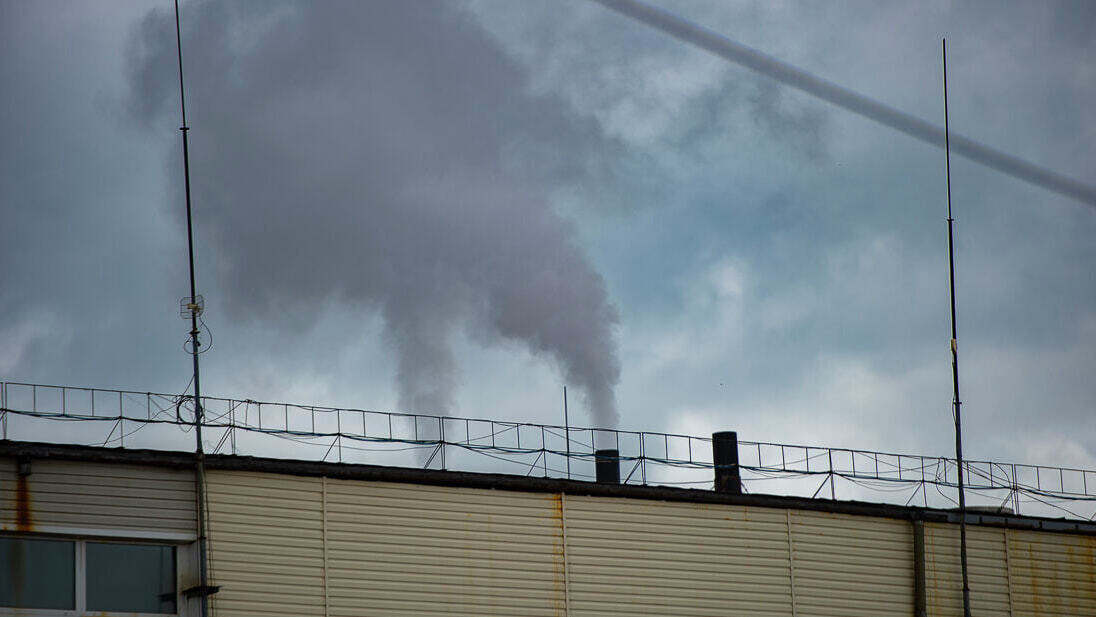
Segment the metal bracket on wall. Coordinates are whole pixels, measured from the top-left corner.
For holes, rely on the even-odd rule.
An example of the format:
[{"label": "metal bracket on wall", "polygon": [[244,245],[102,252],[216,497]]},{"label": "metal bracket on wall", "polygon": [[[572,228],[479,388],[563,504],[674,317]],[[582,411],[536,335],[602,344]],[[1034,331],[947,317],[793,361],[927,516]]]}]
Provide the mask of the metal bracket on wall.
[{"label": "metal bracket on wall", "polygon": [[221,588],[220,586],[208,585],[198,585],[187,589],[182,592],[184,596],[188,598],[207,597],[215,594],[219,592]]}]

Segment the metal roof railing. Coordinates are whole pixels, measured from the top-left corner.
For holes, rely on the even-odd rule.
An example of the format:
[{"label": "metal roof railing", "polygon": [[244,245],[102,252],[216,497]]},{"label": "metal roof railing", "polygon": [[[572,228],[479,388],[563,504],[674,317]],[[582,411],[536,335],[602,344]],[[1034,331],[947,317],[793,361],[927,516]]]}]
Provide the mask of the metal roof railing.
[{"label": "metal roof railing", "polygon": [[[207,452],[312,460],[519,474],[532,476],[594,480],[595,450],[608,448],[618,450],[622,483],[712,488],[714,468],[711,438],[680,434],[581,427],[269,402],[202,396]],[[0,382],[0,437],[7,439],[182,451],[193,451],[193,396],[12,382]],[[957,465],[952,458],[739,440],[739,469],[745,491],[750,492],[947,507],[955,504]],[[1096,517],[1096,470],[973,460],[964,460],[966,484],[972,507],[1092,520]]]}]

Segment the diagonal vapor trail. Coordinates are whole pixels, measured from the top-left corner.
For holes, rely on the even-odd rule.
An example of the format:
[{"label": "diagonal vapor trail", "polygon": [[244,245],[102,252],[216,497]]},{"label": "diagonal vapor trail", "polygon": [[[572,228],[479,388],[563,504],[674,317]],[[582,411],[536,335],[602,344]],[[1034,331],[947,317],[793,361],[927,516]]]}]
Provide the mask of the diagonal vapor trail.
[{"label": "diagonal vapor trail", "polygon": [[[593,0],[601,5],[722,58],[788,85],[937,147],[944,148],[945,140],[943,128],[830,82],[696,24],[689,22],[662,9],[634,0]],[[951,138],[951,151],[1010,176],[1096,207],[1096,188],[1039,166],[953,132]]]}]

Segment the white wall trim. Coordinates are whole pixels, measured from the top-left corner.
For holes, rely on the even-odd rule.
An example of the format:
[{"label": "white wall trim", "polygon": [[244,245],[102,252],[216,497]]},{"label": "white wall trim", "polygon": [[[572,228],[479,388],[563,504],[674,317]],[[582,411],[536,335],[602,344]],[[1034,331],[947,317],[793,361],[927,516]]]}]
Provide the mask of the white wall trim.
[{"label": "white wall trim", "polygon": [[35,525],[31,531],[16,530],[10,525],[4,525],[0,531],[10,532],[21,535],[56,535],[76,537],[80,539],[87,538],[119,539],[136,540],[163,541],[179,544],[197,541],[196,533],[186,532],[155,530],[112,529],[47,525]]}]

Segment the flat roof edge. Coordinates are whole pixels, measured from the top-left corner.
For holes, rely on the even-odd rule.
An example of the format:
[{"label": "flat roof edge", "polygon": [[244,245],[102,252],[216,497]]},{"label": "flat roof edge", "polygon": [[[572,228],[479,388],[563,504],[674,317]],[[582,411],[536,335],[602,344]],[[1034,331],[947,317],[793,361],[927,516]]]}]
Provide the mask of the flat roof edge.
[{"label": "flat roof edge", "polygon": [[[208,453],[205,458],[207,470],[247,471],[304,476],[484,489],[565,494],[579,496],[626,498],[675,502],[763,507],[868,516],[915,521],[959,523],[959,514],[952,510],[856,501],[843,501],[763,494],[746,494],[736,495],[701,489],[646,485],[606,484],[585,481],[491,473],[452,471],[360,464],[295,460]],[[196,454],[161,450],[110,448],[104,447],[0,440],[0,457],[64,460],[121,464],[136,464],[176,468],[190,468],[196,463]],[[1096,535],[1096,523],[1077,520],[967,511],[967,524],[1089,535]]]}]

